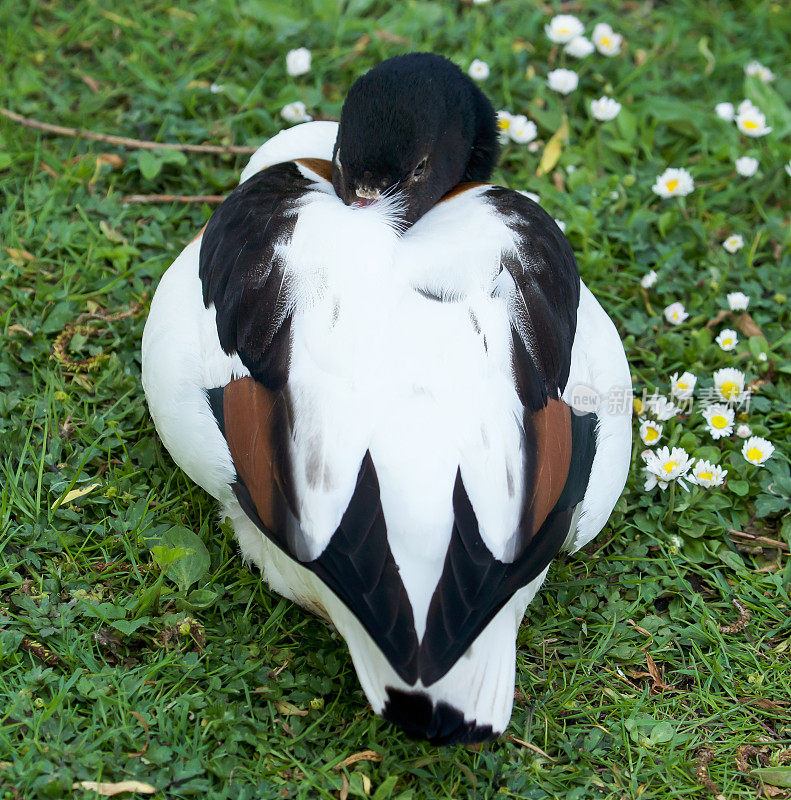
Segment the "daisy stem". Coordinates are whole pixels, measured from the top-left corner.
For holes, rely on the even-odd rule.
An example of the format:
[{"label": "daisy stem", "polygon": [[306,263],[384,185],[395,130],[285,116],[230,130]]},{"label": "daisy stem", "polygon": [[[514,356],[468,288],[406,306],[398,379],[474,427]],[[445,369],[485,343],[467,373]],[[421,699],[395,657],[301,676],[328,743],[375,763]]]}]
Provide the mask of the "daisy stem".
[{"label": "daisy stem", "polygon": [[676,482],[674,481],[670,483],[669,489],[670,491],[668,507],[666,512],[663,518],[663,521],[666,520],[673,514],[675,501],[675,494]]},{"label": "daisy stem", "polygon": [[603,167],[603,147],[601,131],[601,125],[596,125],[596,136],[597,150],[598,162],[597,177],[602,178],[604,174]]}]

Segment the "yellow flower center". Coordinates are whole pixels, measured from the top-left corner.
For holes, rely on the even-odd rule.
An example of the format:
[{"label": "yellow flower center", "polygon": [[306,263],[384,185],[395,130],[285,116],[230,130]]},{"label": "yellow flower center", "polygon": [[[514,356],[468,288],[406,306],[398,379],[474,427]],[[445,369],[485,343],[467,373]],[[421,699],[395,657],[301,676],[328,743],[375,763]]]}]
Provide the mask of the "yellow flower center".
[{"label": "yellow flower center", "polygon": [[761,450],[757,447],[753,447],[748,450],[747,456],[748,460],[754,462],[758,462],[763,458],[763,454]]},{"label": "yellow flower center", "polygon": [[677,389],[681,391],[686,391],[684,390],[688,389],[688,384],[682,381],[678,381],[676,384]]},{"label": "yellow flower center", "polygon": [[727,337],[722,340],[722,345],[725,346],[729,346],[731,345],[733,341],[731,338]]},{"label": "yellow flower center", "polygon": [[739,387],[735,382],[731,381],[724,381],[720,387],[720,392],[724,398],[731,398],[735,396],[739,393]]},{"label": "yellow flower center", "polygon": [[607,37],[605,36],[601,38],[601,42],[603,46],[608,47],[611,45],[611,40]]},{"label": "yellow flower center", "polygon": [[659,435],[656,429],[651,427],[647,427],[645,434],[645,438],[647,442],[652,442],[657,440]]},{"label": "yellow flower center", "polygon": [[679,179],[672,179],[667,181],[666,186],[668,191],[673,192],[678,187],[679,183]]},{"label": "yellow flower center", "polygon": [[702,472],[698,474],[698,478],[704,480],[712,480],[714,476],[712,472]]},{"label": "yellow flower center", "polygon": [[669,474],[678,467],[677,462],[670,461],[663,465],[663,469]]},{"label": "yellow flower center", "polygon": [[677,320],[679,317],[679,313],[676,311],[675,311],[671,313],[671,316],[673,320]]},{"label": "yellow flower center", "polygon": [[726,428],[728,425],[728,419],[723,415],[719,414],[715,415],[711,418],[711,423],[713,427],[720,429]]},{"label": "yellow flower center", "polygon": [[757,129],[759,127],[757,123],[752,120],[745,120],[743,123],[744,128],[751,130]]},{"label": "yellow flower center", "polygon": [[499,128],[503,130],[508,130],[511,125],[511,121],[506,118],[501,118],[498,122]]},{"label": "yellow flower center", "polygon": [[570,29],[563,27],[565,28],[560,28],[558,29],[558,33],[562,35],[566,35],[570,33]]}]

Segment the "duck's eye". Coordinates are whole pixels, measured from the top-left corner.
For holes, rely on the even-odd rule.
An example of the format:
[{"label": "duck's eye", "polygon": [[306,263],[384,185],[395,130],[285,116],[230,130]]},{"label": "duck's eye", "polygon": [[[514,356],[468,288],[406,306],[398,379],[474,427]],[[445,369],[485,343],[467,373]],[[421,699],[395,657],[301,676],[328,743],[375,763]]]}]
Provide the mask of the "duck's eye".
[{"label": "duck's eye", "polygon": [[419,163],[412,172],[412,178],[415,179],[420,178],[424,173],[426,169],[428,157],[424,157]]}]

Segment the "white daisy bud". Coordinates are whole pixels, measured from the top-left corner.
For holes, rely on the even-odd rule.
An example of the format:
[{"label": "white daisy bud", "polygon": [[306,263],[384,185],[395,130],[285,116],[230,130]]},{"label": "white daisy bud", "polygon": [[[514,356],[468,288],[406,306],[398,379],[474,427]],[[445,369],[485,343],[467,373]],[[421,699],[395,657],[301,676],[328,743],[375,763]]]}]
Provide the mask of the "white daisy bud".
[{"label": "white daisy bud", "polygon": [[474,59],[469,68],[468,73],[473,80],[480,81],[486,80],[490,74],[490,69],[488,63],[478,59]]},{"label": "white daisy bud", "polygon": [[730,310],[737,311],[742,311],[747,309],[750,299],[747,295],[742,292],[727,293],[727,300]]},{"label": "white daisy bud", "polygon": [[756,158],[748,156],[742,156],[744,157],[737,158],[735,162],[735,167],[738,174],[744,177],[750,177],[755,174],[758,168],[759,164],[758,160]]},{"label": "white daisy bud", "polygon": [[592,54],[595,49],[595,45],[588,39],[584,36],[580,35],[569,41],[564,47],[564,52],[573,57],[579,59],[584,58]]},{"label": "white daisy bud", "polygon": [[736,429],[736,435],[740,438],[744,439],[748,438],[752,435],[752,431],[750,427],[746,424],[740,424]]},{"label": "white daisy bud", "polygon": [[658,275],[654,269],[648,271],[642,278],[640,282],[642,287],[646,289],[653,287],[657,283]]},{"label": "white daisy bud", "polygon": [[715,106],[715,112],[718,117],[726,121],[733,121],[735,112],[733,104],[729,102],[721,102]]},{"label": "white daisy bud", "polygon": [[775,77],[773,72],[767,67],[756,60],[753,60],[746,65],[744,69],[745,73],[749,76],[754,76],[759,78],[762,82],[767,83],[773,81]]},{"label": "white daisy bud", "polygon": [[509,134],[512,140],[517,143],[526,144],[534,140],[537,136],[537,128],[535,123],[529,120],[523,115],[518,115],[512,118]]},{"label": "white daisy bud", "polygon": [[618,114],[622,107],[620,103],[613,99],[606,96],[603,96],[597,100],[592,101],[591,106],[591,112],[593,117],[599,121],[609,121],[614,119]]},{"label": "white daisy bud", "polygon": [[308,73],[311,68],[311,53],[305,46],[288,52],[286,56],[286,68],[289,75],[296,77]]},{"label": "white daisy bud", "polygon": [[564,69],[556,69],[548,73],[547,78],[547,83],[549,88],[562,94],[566,95],[573,91],[577,88],[579,80],[577,73],[572,70]]},{"label": "white daisy bud", "polygon": [[312,117],[306,112],[306,107],[304,103],[300,101],[295,101],[284,106],[280,113],[283,119],[290,123],[299,123],[311,121]]}]

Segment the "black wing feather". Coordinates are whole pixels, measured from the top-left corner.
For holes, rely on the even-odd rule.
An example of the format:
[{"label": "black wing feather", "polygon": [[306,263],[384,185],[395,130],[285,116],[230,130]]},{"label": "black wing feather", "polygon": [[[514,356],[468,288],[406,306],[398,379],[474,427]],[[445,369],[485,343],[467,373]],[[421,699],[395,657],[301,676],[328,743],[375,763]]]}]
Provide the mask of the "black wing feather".
[{"label": "black wing feather", "polygon": [[234,190],[211,216],[203,235],[199,259],[199,271],[205,307],[214,305],[220,344],[227,354],[237,353],[253,377],[268,388],[277,389],[286,383],[290,356],[290,317],[286,312],[288,285],[284,278],[284,263],[276,252],[277,245],[288,243],[296,226],[298,201],[310,190],[312,182],[305,178],[293,162],[285,162],[268,168],[254,175]]}]

